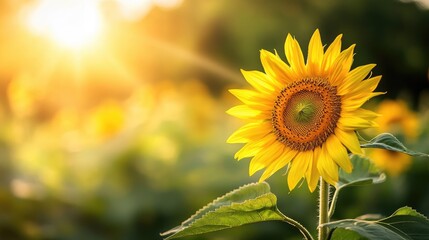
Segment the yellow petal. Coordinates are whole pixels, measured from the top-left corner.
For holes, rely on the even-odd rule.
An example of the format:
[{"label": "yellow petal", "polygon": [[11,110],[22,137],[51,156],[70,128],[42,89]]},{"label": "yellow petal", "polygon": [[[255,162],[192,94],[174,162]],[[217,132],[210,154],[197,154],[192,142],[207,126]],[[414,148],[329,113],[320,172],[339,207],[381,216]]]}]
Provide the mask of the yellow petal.
[{"label": "yellow petal", "polygon": [[255,156],[260,150],[261,149],[260,144],[258,144],[254,142],[248,142],[250,143],[246,143],[240,150],[235,153],[234,158],[238,160],[242,160],[241,159]]},{"label": "yellow petal", "polygon": [[377,76],[370,78],[360,82],[359,84],[352,89],[346,94],[351,95],[352,95],[356,94],[372,92],[375,90],[379,83],[381,79],[381,76]]},{"label": "yellow petal", "polygon": [[320,75],[320,71],[321,65],[323,58],[323,48],[319,31],[317,28],[311,37],[308,48],[307,67],[309,72],[311,76],[316,76]]},{"label": "yellow petal", "polygon": [[[259,171],[266,167],[265,161],[269,160],[270,159],[267,155],[259,153],[259,154],[253,157],[250,162],[249,167],[249,176],[251,176],[258,171]],[[261,152],[265,152],[262,148]]]},{"label": "yellow petal", "polygon": [[358,116],[365,119],[370,120],[374,120],[379,117],[382,115],[366,109],[361,108],[351,111],[347,111],[346,109],[342,111],[341,116],[348,117]]},{"label": "yellow petal", "polygon": [[248,105],[237,105],[239,106],[234,106],[225,112],[235,117],[243,119],[249,119],[261,116],[262,112],[249,107]]},{"label": "yellow petal", "polygon": [[342,144],[346,146],[352,153],[357,154],[361,154],[363,153],[357,136],[355,132],[351,130],[347,131],[345,131],[339,128],[336,128],[335,130],[335,134]]},{"label": "yellow petal", "polygon": [[288,35],[285,44],[285,51],[286,57],[291,67],[291,69],[301,76],[305,76],[306,74],[303,54],[300,47],[299,43],[289,34]]},{"label": "yellow petal", "polygon": [[341,143],[335,135],[331,135],[326,141],[326,146],[328,153],[331,157],[336,163],[337,164],[348,173],[350,173],[351,172],[353,167],[350,160],[346,149]]},{"label": "yellow petal", "polygon": [[265,50],[261,50],[260,56],[261,58],[261,62],[266,73],[272,77],[275,81],[277,85],[278,89],[282,89],[284,84],[285,85],[290,83],[295,80],[295,79],[291,70],[289,66],[284,62],[276,55],[272,53]]},{"label": "yellow petal", "polygon": [[329,77],[329,80],[332,85],[336,86],[340,85],[349,71],[351,67],[353,60],[353,53],[355,45],[352,45],[347,49],[340,53],[340,54],[337,59],[336,59],[332,65]]},{"label": "yellow petal", "polygon": [[260,139],[272,132],[272,128],[270,123],[268,122],[253,122],[245,125],[241,127],[237,130],[227,139],[227,143],[246,143],[252,140],[259,139]]},{"label": "yellow petal", "polygon": [[274,94],[262,94],[252,90],[242,89],[230,89],[229,92],[235,96],[241,101],[247,105],[251,106],[251,107],[262,111],[267,110],[271,110],[274,103],[275,99],[273,99]]},{"label": "yellow petal", "polygon": [[282,152],[284,148],[284,146],[280,143],[276,141],[269,145],[266,145],[266,147],[261,149],[261,151],[255,156],[254,156],[250,162],[249,169],[249,175],[251,176],[256,172],[268,166],[271,162],[275,161]]},{"label": "yellow petal", "polygon": [[363,129],[368,128],[375,127],[378,125],[373,121],[372,121],[355,116],[351,116],[349,117],[341,117],[338,121],[338,122],[337,126],[346,131]]},{"label": "yellow petal", "polygon": [[341,48],[341,43],[342,33],[340,36],[339,34],[328,48],[325,53],[324,56],[322,63],[322,70],[326,71],[326,70],[330,69],[332,64],[338,56],[340,54]]},{"label": "yellow petal", "polygon": [[342,109],[345,111],[354,111],[359,108],[366,102],[373,97],[385,94],[385,92],[369,92],[365,93],[362,93],[358,95],[347,95],[341,96],[342,98]]},{"label": "yellow petal", "polygon": [[310,192],[313,192],[317,186],[320,174],[319,173],[317,168],[317,164],[320,154],[320,147],[316,147],[313,151],[313,159],[310,163],[310,165],[306,174],[306,177],[308,185]]},{"label": "yellow petal", "polygon": [[332,185],[335,185],[338,181],[338,165],[336,164],[335,163],[327,152],[326,147],[327,146],[323,145],[320,152],[319,159],[317,164],[317,168],[323,179]]},{"label": "yellow petal", "polygon": [[276,172],[287,165],[296,155],[298,153],[294,150],[288,149],[285,148],[282,154],[273,162],[269,165],[260,178],[259,182],[260,181],[263,181],[271,176]]},{"label": "yellow petal", "polygon": [[339,95],[343,95],[349,91],[354,89],[370,72],[376,65],[374,64],[368,64],[366,65],[357,67],[348,73],[343,82],[343,83],[338,86],[338,93]]},{"label": "yellow petal", "polygon": [[289,170],[287,179],[288,183],[289,190],[292,191],[300,180],[302,179],[307,171],[309,165],[313,158],[313,151],[308,151],[304,152],[299,152],[292,162]]},{"label": "yellow petal", "polygon": [[263,73],[259,71],[249,71],[241,70],[241,72],[248,83],[258,91],[271,94],[275,89],[273,85],[273,81],[270,78],[270,77]]}]

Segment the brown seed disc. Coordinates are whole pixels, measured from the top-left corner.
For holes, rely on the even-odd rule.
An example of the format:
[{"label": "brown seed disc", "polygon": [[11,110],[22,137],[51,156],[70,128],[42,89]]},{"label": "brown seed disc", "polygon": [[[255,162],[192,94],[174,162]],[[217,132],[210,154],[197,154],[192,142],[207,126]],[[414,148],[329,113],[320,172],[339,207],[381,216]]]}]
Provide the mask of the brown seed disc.
[{"label": "brown seed disc", "polygon": [[272,113],[272,124],[277,140],[294,150],[301,151],[313,150],[315,148],[322,145],[330,135],[334,133],[341,111],[341,97],[337,95],[336,87],[331,85],[325,78],[305,78],[289,85],[284,88],[277,97]]}]

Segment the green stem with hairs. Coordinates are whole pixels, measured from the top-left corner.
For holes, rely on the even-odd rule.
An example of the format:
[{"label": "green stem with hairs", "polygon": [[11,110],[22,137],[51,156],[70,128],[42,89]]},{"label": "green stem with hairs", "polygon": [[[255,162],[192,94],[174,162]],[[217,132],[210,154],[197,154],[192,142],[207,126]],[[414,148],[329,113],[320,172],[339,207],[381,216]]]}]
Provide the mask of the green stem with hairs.
[{"label": "green stem with hairs", "polygon": [[325,224],[329,222],[329,216],[328,211],[329,211],[328,207],[329,203],[329,184],[320,177],[319,190],[319,220],[318,235],[318,239],[321,240],[326,240],[326,239],[328,235],[328,228],[323,226],[323,224]]}]

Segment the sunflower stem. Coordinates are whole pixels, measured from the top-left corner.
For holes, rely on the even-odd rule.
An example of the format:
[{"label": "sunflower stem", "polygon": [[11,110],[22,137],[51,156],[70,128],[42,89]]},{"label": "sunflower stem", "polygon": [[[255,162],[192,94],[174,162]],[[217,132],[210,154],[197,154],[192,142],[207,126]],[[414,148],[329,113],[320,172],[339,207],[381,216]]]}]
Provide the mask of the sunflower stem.
[{"label": "sunflower stem", "polygon": [[332,218],[333,215],[335,211],[336,205],[338,199],[339,193],[339,189],[335,189],[334,195],[333,196],[331,200],[329,211],[328,213],[329,213],[328,217],[329,219]]},{"label": "sunflower stem", "polygon": [[319,189],[320,187],[319,196],[319,220],[318,235],[318,239],[320,240],[324,240],[327,238],[328,232],[328,228],[322,224],[325,224],[329,222],[329,216],[328,211],[329,211],[328,207],[329,203],[329,184],[320,177],[320,183]]}]

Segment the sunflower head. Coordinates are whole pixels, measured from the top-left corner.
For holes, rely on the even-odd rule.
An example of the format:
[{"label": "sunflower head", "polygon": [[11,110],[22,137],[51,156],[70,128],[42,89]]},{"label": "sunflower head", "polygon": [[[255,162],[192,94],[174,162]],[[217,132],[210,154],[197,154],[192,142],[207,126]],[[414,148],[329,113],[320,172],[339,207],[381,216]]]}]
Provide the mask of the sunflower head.
[{"label": "sunflower head", "polygon": [[308,48],[308,54],[305,60],[298,41],[288,34],[285,45],[286,63],[277,54],[262,50],[260,54],[264,72],[242,70],[244,77],[253,88],[252,90],[238,89],[229,91],[244,103],[234,107],[227,111],[231,115],[249,121],[226,140],[230,143],[246,143],[234,156],[238,160],[251,157],[249,172],[250,176],[260,170],[265,169],[260,178],[263,181],[279,170],[287,166],[287,181],[291,191],[301,179],[306,178],[310,191],[314,191],[320,176],[331,184],[338,182],[338,166],[350,173],[352,167],[348,154],[350,152],[358,154],[362,152],[355,130],[377,126],[374,120],[378,115],[361,107],[367,100],[382,93],[374,92],[382,76],[367,77],[375,65],[369,64],[352,69],[354,45],[341,51],[341,34],[324,50],[318,29],[312,35]]}]

